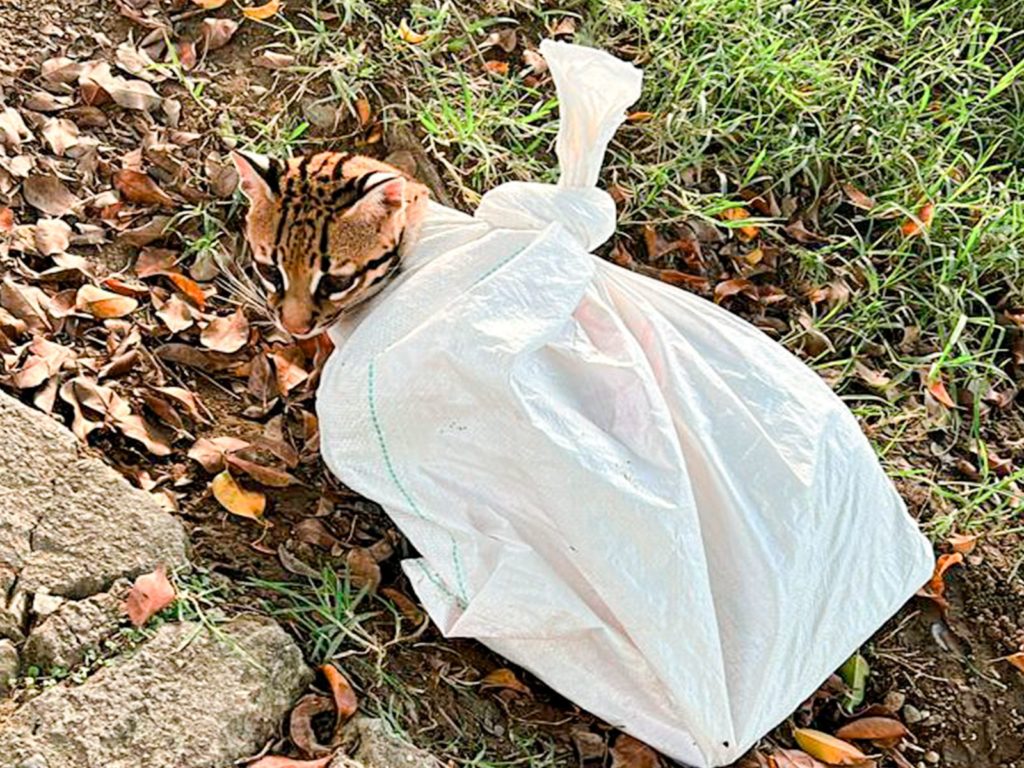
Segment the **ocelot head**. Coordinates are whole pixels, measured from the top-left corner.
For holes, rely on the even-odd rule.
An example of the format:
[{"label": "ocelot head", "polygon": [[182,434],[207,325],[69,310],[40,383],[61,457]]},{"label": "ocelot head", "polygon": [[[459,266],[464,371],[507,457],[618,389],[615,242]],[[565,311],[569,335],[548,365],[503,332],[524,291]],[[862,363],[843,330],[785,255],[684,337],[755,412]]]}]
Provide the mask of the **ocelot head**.
[{"label": "ocelot head", "polygon": [[250,202],[246,230],[256,272],[265,290],[268,307],[280,326],[296,338],[306,338],[326,329],[344,313],[372,296],[398,271],[405,250],[415,238],[428,202],[428,189],[396,168],[366,157],[326,152],[284,161],[235,151],[232,156],[238,171],[242,190]]}]

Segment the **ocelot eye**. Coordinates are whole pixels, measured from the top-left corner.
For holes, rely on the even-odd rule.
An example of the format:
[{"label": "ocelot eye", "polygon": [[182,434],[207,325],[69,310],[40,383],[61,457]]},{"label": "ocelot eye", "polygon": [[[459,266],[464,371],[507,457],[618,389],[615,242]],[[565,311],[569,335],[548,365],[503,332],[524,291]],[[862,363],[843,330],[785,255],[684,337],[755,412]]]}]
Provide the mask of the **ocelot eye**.
[{"label": "ocelot eye", "polygon": [[343,293],[351,288],[355,279],[355,275],[349,275],[345,276],[326,273],[321,276],[317,289],[317,294],[323,298],[329,298],[336,294]]},{"label": "ocelot eye", "polygon": [[268,264],[254,260],[254,264],[258,275],[265,284],[272,287],[273,291],[277,293],[283,292],[283,282],[280,271],[276,265],[272,264]]}]

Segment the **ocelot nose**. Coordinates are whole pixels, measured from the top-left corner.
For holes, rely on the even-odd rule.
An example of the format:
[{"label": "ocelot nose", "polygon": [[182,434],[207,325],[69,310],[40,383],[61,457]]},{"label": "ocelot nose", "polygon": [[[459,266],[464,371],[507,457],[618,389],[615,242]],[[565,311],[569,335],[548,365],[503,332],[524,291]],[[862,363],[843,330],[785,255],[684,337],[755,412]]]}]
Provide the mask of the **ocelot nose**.
[{"label": "ocelot nose", "polygon": [[290,301],[286,298],[281,306],[280,317],[282,325],[289,333],[299,335],[309,332],[312,328],[312,308],[297,301]]}]

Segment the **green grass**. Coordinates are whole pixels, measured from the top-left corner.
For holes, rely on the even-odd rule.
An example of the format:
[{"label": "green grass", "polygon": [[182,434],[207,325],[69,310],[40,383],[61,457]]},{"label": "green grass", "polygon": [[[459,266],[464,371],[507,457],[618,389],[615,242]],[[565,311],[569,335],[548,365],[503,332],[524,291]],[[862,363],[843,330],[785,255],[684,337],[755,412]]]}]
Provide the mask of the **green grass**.
[{"label": "green grass", "polygon": [[[364,96],[385,119],[412,125],[433,157],[454,197],[468,209],[493,185],[516,179],[554,181],[557,105],[551,85],[531,83],[517,51],[507,76],[489,75],[481,65],[496,56],[483,45],[489,31],[515,23],[523,40],[535,44],[563,17],[577,19],[576,42],[603,48],[644,67],[644,95],[634,108],[654,114],[650,120],[624,125],[612,143],[601,182],[624,191],[619,235],[639,255],[642,225],[672,229],[689,220],[715,224],[732,237],[717,215],[742,201],[741,191],[771,192],[787,215],[758,218],[758,242],[732,244],[723,264],[728,273],[743,273],[742,256],[756,247],[778,248],[778,266],[751,279],[783,290],[788,298],[765,312],[790,330],[777,335],[821,373],[857,414],[891,474],[912,491],[912,505],[936,540],[954,531],[1014,532],[1022,508],[1023,446],[995,428],[1004,417],[983,404],[989,389],[1010,387],[1010,343],[1019,332],[1002,314],[1024,303],[1024,9],[1018,0],[847,0],[673,0],[568,2],[561,8],[527,0],[468,4],[437,0],[410,4],[342,1],[293,4],[287,16],[268,21],[274,49],[297,56],[296,65],[277,76],[294,96],[286,109],[261,123],[236,124],[231,128],[244,145],[281,154],[354,144],[352,124],[326,139],[309,132],[299,102],[310,98],[354,115],[356,100]],[[346,652],[383,675],[388,674],[381,638],[363,629],[362,611],[378,611],[353,600],[342,581],[325,579],[319,587],[274,586],[288,597],[290,619],[308,637],[314,661]],[[467,765],[558,765],[545,744],[509,734],[510,751],[499,758],[455,742],[441,748]],[[375,708],[399,729],[411,722],[417,692],[395,677],[392,698],[379,698]],[[800,246],[783,231],[794,208],[825,243]],[[899,226],[928,202],[935,206],[934,221],[923,236],[907,238]],[[849,205],[842,185],[852,184],[875,200],[869,212]],[[946,410],[925,392],[940,380],[960,407]],[[411,46],[397,34],[402,17],[426,40]],[[994,450],[1018,463],[1004,475],[986,457]],[[810,301],[811,291],[831,284],[839,288],[832,301]],[[975,469],[969,474],[956,469],[964,460]],[[809,356],[808,333],[818,342]]]}]

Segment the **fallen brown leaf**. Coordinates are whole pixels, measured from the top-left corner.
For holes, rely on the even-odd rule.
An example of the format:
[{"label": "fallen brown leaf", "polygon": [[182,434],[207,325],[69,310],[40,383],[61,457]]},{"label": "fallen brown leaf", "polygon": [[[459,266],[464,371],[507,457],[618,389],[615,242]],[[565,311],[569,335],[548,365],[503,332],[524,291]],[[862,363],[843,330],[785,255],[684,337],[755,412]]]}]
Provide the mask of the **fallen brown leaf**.
[{"label": "fallen brown leaf", "polygon": [[333,664],[328,663],[319,667],[327,681],[333,696],[336,713],[335,735],[342,725],[355,714],[358,708],[358,700],[355,692],[348,680]]},{"label": "fallen brown leaf", "polygon": [[507,668],[500,668],[491,672],[482,679],[480,683],[481,690],[493,688],[509,689],[523,694],[530,695],[531,693],[530,689],[518,679],[513,671]]},{"label": "fallen brown leaf", "polygon": [[182,274],[174,272],[166,272],[162,276],[167,278],[170,282],[194,304],[200,309],[205,308],[206,298],[204,291],[199,284],[190,278]]},{"label": "fallen brown leaf", "polygon": [[835,734],[838,738],[845,739],[874,741],[878,740],[887,741],[893,739],[900,739],[910,734],[907,728],[898,720],[885,717],[863,717],[841,727]]},{"label": "fallen brown leaf", "polygon": [[855,207],[864,210],[870,210],[876,207],[877,203],[874,199],[863,192],[853,184],[849,183],[843,183],[842,188],[847,200]]},{"label": "fallen brown leaf", "polygon": [[335,708],[332,700],[327,697],[316,694],[307,694],[301,698],[292,710],[289,722],[289,735],[292,741],[302,752],[314,756],[332,752],[332,748],[319,743],[316,738],[312,723],[314,717],[330,711]]},{"label": "fallen brown leaf", "polygon": [[200,438],[192,445],[187,453],[188,458],[195,460],[209,473],[214,474],[221,472],[225,467],[225,455],[251,447],[249,442],[230,436],[222,436],[212,438]]},{"label": "fallen brown leaf", "polygon": [[777,749],[772,753],[771,758],[775,765],[775,768],[828,768],[825,764],[808,754],[800,750],[784,749]]},{"label": "fallen brown leaf", "polygon": [[1024,651],[1020,651],[1005,657],[1005,660],[1021,672],[1024,672]]},{"label": "fallen brown leaf", "polygon": [[192,3],[206,10],[214,10],[219,8],[226,4],[229,0],[192,0]]},{"label": "fallen brown leaf", "polygon": [[240,486],[227,469],[214,477],[210,485],[213,495],[226,510],[235,515],[257,520],[261,519],[266,507],[266,497],[262,493],[245,489]]},{"label": "fallen brown leaf", "polygon": [[259,6],[242,8],[242,14],[247,18],[255,20],[264,20],[268,19],[277,13],[282,9],[283,5],[279,0],[270,0],[264,4]]},{"label": "fallen brown leaf", "polygon": [[140,627],[147,623],[151,617],[172,603],[176,597],[175,590],[167,578],[165,566],[159,565],[153,572],[141,575],[136,579],[127,597],[125,608],[130,620],[135,627]]},{"label": "fallen brown leaf", "polygon": [[170,208],[175,206],[175,201],[161,189],[153,179],[143,172],[130,169],[123,169],[114,174],[114,186],[125,200],[143,205],[157,205]]},{"label": "fallen brown leaf", "polygon": [[801,728],[796,728],[793,732],[795,739],[803,751],[823,762],[833,765],[856,765],[870,760],[869,756],[863,753],[852,744],[825,733],[811,729]]},{"label": "fallen brown leaf", "polygon": [[34,236],[34,244],[39,253],[45,256],[52,256],[67,250],[71,242],[71,227],[61,219],[46,218],[36,221]]},{"label": "fallen brown leaf", "polygon": [[172,295],[169,299],[160,306],[155,313],[172,333],[179,333],[191,327],[194,323],[193,311],[190,306],[176,295]]},{"label": "fallen brown leaf", "polygon": [[249,323],[242,309],[238,308],[234,313],[225,317],[218,317],[209,323],[201,332],[200,341],[202,345],[215,351],[232,354],[245,346],[248,341],[250,330]]},{"label": "fallen brown leaf", "polygon": [[327,768],[328,764],[333,760],[334,754],[329,754],[321,758],[310,760],[301,760],[280,756],[266,756],[248,765],[247,768]]},{"label": "fallen brown leaf", "polygon": [[398,590],[393,588],[385,588],[380,590],[380,594],[393,602],[403,616],[415,625],[420,625],[427,619],[426,615],[422,609],[412,600],[407,596]]},{"label": "fallen brown leaf", "polygon": [[908,218],[901,226],[901,231],[905,237],[913,237],[921,234],[930,228],[934,215],[935,209],[933,204],[929,202],[923,205],[918,211],[915,217]]},{"label": "fallen brown leaf", "polygon": [[91,284],[84,284],[78,290],[75,303],[76,308],[97,318],[104,319],[125,317],[136,310],[139,302],[133,298],[108,291]]},{"label": "fallen brown leaf", "polygon": [[284,487],[299,484],[299,480],[289,473],[285,471],[246,460],[229,453],[224,456],[228,465],[246,474],[264,486],[273,487]]},{"label": "fallen brown leaf", "polygon": [[241,363],[239,357],[202,349],[186,344],[178,343],[167,343],[153,350],[155,355],[162,360],[199,369],[209,373],[213,373],[231,370],[237,368]]},{"label": "fallen brown leaf", "polygon": [[974,550],[980,535],[954,534],[947,539],[947,543],[952,547],[953,551],[964,555],[968,554]]},{"label": "fallen brown leaf", "polygon": [[366,589],[370,593],[375,593],[379,586],[382,578],[380,568],[376,560],[368,550],[361,547],[350,549],[346,556],[346,564],[350,578],[353,584],[360,588]]},{"label": "fallen brown leaf", "polygon": [[610,751],[612,759],[611,768],[660,768],[663,763],[658,753],[649,746],[625,733],[620,733]]},{"label": "fallen brown leaf", "polygon": [[941,378],[937,378],[927,385],[928,392],[940,403],[945,407],[951,409],[956,409],[956,404],[952,399],[947,390]]},{"label": "fallen brown leaf", "polygon": [[50,216],[59,217],[66,215],[81,204],[80,200],[68,190],[66,186],[55,176],[46,174],[30,174],[22,186],[22,193],[26,203]]}]

